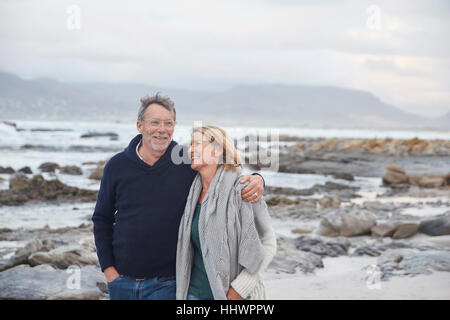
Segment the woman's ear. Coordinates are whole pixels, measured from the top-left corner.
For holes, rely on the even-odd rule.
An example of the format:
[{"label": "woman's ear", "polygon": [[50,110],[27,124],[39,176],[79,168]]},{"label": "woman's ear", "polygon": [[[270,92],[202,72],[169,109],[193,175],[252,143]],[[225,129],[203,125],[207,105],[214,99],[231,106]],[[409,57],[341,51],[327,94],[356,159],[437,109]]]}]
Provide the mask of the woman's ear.
[{"label": "woman's ear", "polygon": [[223,148],[219,146],[215,146],[214,149],[214,157],[219,158],[217,159],[222,159],[223,152]]}]

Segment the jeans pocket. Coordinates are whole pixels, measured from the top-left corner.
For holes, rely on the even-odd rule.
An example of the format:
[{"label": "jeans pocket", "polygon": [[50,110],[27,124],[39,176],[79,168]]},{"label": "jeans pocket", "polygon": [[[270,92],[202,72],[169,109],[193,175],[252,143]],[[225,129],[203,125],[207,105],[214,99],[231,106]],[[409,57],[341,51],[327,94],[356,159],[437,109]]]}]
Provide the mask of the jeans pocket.
[{"label": "jeans pocket", "polygon": [[108,285],[112,284],[116,282],[121,278],[122,278],[122,275],[120,275],[113,280],[114,281],[108,282],[107,283]]},{"label": "jeans pocket", "polygon": [[174,276],[165,276],[161,277],[159,276],[154,279],[156,279],[156,283],[160,284],[164,284],[174,282],[176,281],[176,277]]}]

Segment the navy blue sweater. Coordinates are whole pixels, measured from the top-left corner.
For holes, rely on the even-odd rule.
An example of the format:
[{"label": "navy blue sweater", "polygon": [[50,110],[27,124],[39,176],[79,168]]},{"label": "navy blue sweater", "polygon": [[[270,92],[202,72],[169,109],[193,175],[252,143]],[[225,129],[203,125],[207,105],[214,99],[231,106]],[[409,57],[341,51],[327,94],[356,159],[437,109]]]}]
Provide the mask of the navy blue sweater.
[{"label": "navy blue sweater", "polygon": [[136,147],[142,137],[139,133],[125,150],[111,158],[105,166],[95,210],[92,219],[94,223],[94,233],[99,261],[102,271],[108,267],[114,266],[120,274],[138,278],[175,275],[176,249],[179,225],[185,206],[187,197],[196,172],[191,169],[189,164],[174,164],[171,159],[171,151],[178,144],[172,141],[163,156],[152,166],[139,159],[136,153]]}]

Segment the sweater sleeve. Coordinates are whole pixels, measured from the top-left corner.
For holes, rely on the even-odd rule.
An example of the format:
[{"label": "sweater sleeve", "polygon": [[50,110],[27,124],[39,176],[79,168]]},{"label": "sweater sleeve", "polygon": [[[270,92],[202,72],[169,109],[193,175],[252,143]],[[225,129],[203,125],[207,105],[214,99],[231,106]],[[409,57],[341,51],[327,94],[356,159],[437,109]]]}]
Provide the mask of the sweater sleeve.
[{"label": "sweater sleeve", "polygon": [[94,237],[97,250],[97,254],[102,272],[107,268],[114,265],[114,260],[112,244],[113,236],[113,225],[115,220],[114,215],[116,211],[115,204],[115,191],[114,189],[113,178],[110,167],[110,161],[105,166],[103,175],[101,181],[100,187],[94,212],[92,219],[94,226]]},{"label": "sweater sleeve", "polygon": [[236,278],[232,281],[231,286],[238,292],[240,296],[244,298],[248,297],[259,281],[261,281],[262,274],[265,270],[272,260],[276,253],[276,237],[272,227],[270,218],[265,201],[262,199],[257,202],[252,204],[254,214],[256,227],[264,250],[264,257],[262,262],[256,273],[251,273],[248,269],[244,268]]}]

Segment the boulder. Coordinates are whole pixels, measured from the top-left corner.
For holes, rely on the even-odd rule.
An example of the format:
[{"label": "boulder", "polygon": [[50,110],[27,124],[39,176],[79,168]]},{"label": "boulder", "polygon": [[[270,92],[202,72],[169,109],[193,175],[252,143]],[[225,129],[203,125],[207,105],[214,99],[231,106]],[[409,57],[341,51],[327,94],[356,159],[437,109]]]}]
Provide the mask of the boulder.
[{"label": "boulder", "polygon": [[351,256],[361,256],[365,255],[372,256],[377,256],[381,255],[381,251],[378,249],[374,247],[367,245],[365,246],[363,246],[359,247],[352,252]]},{"label": "boulder", "polygon": [[59,168],[61,174],[76,175],[82,175],[82,169],[77,166],[64,166]]},{"label": "boulder", "polygon": [[407,238],[411,237],[417,233],[419,229],[419,223],[400,223],[397,227],[393,235],[392,234],[392,238],[396,239],[400,239]]},{"label": "boulder", "polygon": [[101,180],[103,175],[104,166],[100,165],[94,170],[89,177],[89,179],[97,180]]},{"label": "boulder", "polygon": [[286,197],[278,196],[272,196],[266,200],[266,202],[268,206],[280,206],[289,205],[298,204],[301,203],[297,200],[290,199]]},{"label": "boulder", "polygon": [[12,167],[8,167],[4,168],[5,167],[0,166],[0,174],[14,174],[15,172],[15,171]]},{"label": "boulder", "polygon": [[450,217],[449,217],[443,216],[445,217],[435,217],[426,219],[421,221],[419,227],[420,232],[432,236],[450,235]]},{"label": "boulder", "polygon": [[324,209],[329,208],[339,208],[341,201],[339,197],[340,196],[334,195],[330,196],[326,196],[322,197],[319,201],[320,208]]},{"label": "boulder", "polygon": [[416,185],[423,188],[439,188],[447,185],[447,175],[424,174],[423,174],[412,174],[408,175],[408,183],[412,185]]},{"label": "boulder", "polygon": [[323,236],[329,236],[333,237],[340,236],[348,237],[365,234],[370,232],[371,228],[376,225],[375,217],[371,212],[365,211],[352,211],[348,212],[338,211],[331,211],[321,220],[318,233]]},{"label": "boulder", "polygon": [[394,223],[377,223],[376,225],[371,228],[372,236],[385,237],[392,237],[398,226],[398,224]]},{"label": "boulder", "polygon": [[352,174],[346,173],[335,173],[337,174],[333,174],[333,177],[337,179],[340,179],[350,181],[354,181],[354,176]]},{"label": "boulder", "polygon": [[59,166],[57,163],[51,162],[44,162],[46,163],[42,163],[38,168],[43,172],[55,172],[56,169],[60,167]]},{"label": "boulder", "polygon": [[57,268],[64,269],[72,265],[82,266],[83,265],[95,265],[98,263],[98,259],[96,253],[89,249],[85,247],[77,245],[68,245],[59,247],[48,252],[38,252],[33,254],[28,257],[29,265],[34,266],[44,264],[50,264],[56,266]]},{"label": "boulder", "polygon": [[401,169],[393,165],[390,165],[385,168],[386,172],[382,179],[383,184],[386,185],[391,185],[404,184],[408,183],[408,179],[406,173]]},{"label": "boulder", "polygon": [[297,250],[294,242],[292,239],[285,237],[279,237],[277,240],[277,253],[267,268],[276,272],[277,273],[286,273],[293,274],[300,271],[306,274],[311,273],[317,268],[323,268],[322,258],[314,253]]},{"label": "boulder", "polygon": [[301,234],[312,233],[313,230],[312,229],[304,228],[296,228],[291,230],[292,233]]},{"label": "boulder", "polygon": [[27,167],[24,167],[18,170],[18,172],[22,172],[26,174],[32,174],[32,171],[30,167],[26,166]]},{"label": "boulder", "polygon": [[9,182],[9,190],[0,190],[0,205],[20,205],[28,201],[34,200],[47,201],[77,201],[81,202],[90,201],[96,201],[97,196],[97,192],[92,190],[86,190],[68,186],[57,179],[51,180],[46,180],[40,175],[36,175],[30,179],[23,173],[18,173],[11,178]]},{"label": "boulder", "polygon": [[293,241],[298,249],[304,251],[310,252],[321,256],[325,256],[336,257],[342,255],[346,255],[348,250],[350,246],[350,242],[346,239],[340,237],[335,240],[325,242],[319,238],[312,237],[306,236],[299,236]]},{"label": "boulder", "polygon": [[0,273],[0,299],[36,300],[59,299],[90,299],[97,300],[106,298],[106,281],[99,267],[92,266],[87,266],[80,268],[72,268],[65,270],[58,270],[49,265],[40,265],[35,267],[31,267],[27,265],[20,265]]},{"label": "boulder", "polygon": [[417,251],[413,249],[395,249],[391,250],[388,250],[380,255],[377,260],[377,265],[382,273],[381,280],[387,280],[393,276],[397,276],[425,274],[431,274],[433,270],[450,272],[450,251],[430,250]]},{"label": "boulder", "polygon": [[4,265],[0,267],[0,271],[11,268],[17,265],[22,264],[28,264],[28,257],[32,254],[39,251],[48,251],[54,248],[54,243],[50,240],[45,240],[35,239],[35,240],[28,242],[24,247],[17,250],[16,251],[13,257],[10,258],[8,262]]},{"label": "boulder", "polygon": [[427,274],[431,273],[431,270],[442,271],[450,271],[450,251],[435,251],[433,252],[423,252],[409,253],[404,255],[402,260],[399,263],[398,268],[405,270],[406,274]]},{"label": "boulder", "polygon": [[89,132],[84,134],[83,135],[82,133],[81,138],[88,138],[105,137],[109,137],[111,141],[112,140],[117,140],[118,138],[118,134],[111,132],[102,133],[96,132]]}]

